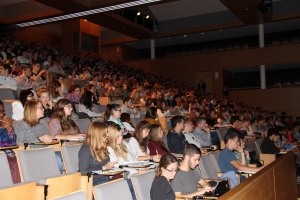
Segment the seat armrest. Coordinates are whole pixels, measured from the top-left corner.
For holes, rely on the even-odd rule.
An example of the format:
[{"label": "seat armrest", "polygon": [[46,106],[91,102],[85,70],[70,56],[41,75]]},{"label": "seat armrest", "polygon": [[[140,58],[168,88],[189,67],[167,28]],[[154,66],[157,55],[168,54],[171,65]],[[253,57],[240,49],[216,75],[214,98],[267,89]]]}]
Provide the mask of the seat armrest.
[{"label": "seat armrest", "polygon": [[92,200],[93,196],[92,190],[93,184],[93,175],[81,175],[81,191],[82,189],[85,193],[87,197],[87,200]]},{"label": "seat armrest", "polygon": [[264,162],[264,166],[265,166],[276,160],[276,155],[274,154],[260,154],[260,160],[263,160]]},{"label": "seat armrest", "polygon": [[255,164],[249,164],[248,167],[255,168],[258,166]]}]

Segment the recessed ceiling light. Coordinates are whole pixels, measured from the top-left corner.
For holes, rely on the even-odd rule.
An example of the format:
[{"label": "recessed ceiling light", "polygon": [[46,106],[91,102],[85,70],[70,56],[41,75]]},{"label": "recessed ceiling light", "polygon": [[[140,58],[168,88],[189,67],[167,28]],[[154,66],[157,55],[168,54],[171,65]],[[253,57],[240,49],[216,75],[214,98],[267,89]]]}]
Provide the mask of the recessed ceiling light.
[{"label": "recessed ceiling light", "polygon": [[185,38],[187,35],[184,35]]},{"label": "recessed ceiling light", "polygon": [[87,21],[85,18],[84,21]]},{"label": "recessed ceiling light", "polygon": [[147,15],[146,18],[147,19],[151,16]]},{"label": "recessed ceiling light", "polygon": [[138,17],[141,13],[139,12],[137,13]]}]

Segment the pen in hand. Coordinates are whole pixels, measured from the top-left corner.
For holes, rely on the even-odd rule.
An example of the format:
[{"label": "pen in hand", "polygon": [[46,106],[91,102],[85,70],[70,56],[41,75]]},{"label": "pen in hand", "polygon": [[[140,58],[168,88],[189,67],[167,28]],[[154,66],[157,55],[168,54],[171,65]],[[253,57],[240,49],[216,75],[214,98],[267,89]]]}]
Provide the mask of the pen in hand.
[{"label": "pen in hand", "polygon": [[156,150],[156,154],[158,154],[157,148]]}]

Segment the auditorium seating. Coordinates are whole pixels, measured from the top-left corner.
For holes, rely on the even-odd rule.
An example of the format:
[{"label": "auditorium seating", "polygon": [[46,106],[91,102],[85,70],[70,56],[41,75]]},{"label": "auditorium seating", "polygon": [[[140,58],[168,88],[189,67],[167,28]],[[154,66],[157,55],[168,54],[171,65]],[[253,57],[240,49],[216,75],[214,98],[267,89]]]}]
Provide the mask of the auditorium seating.
[{"label": "auditorium seating", "polygon": [[225,148],[225,144],[224,139],[227,132],[228,131],[224,128],[220,128],[216,129],[216,131],[220,140],[220,149],[224,149]]},{"label": "auditorium seating", "polygon": [[82,191],[78,191],[61,197],[55,198],[51,199],[54,200],[87,200],[85,193]]},{"label": "auditorium seating", "polygon": [[265,166],[271,163],[276,160],[276,155],[274,154],[263,154],[260,147],[261,145],[261,141],[257,140],[259,141],[255,141],[256,152],[258,152],[257,155],[259,156],[259,160],[263,162],[262,164]]},{"label": "auditorium seating", "polygon": [[155,171],[151,171],[146,173],[132,176],[131,179],[134,189],[136,197],[139,200],[150,200],[150,191],[153,180],[155,175]]},{"label": "auditorium seating", "polygon": [[122,179],[117,179],[119,180],[112,181],[102,184],[98,185],[93,187],[93,192],[95,200],[103,200],[122,199],[127,200],[132,199],[131,193],[128,185],[126,180]]},{"label": "auditorium seating", "polygon": [[31,200],[36,198],[36,183],[34,182],[29,182],[31,181],[15,184],[13,184],[13,182],[9,165],[6,154],[2,152],[0,154],[0,167],[1,171],[0,176],[0,198],[4,200],[10,200],[18,199]]},{"label": "auditorium seating", "polygon": [[39,185],[37,189],[37,199],[45,198],[49,199],[60,196],[64,195],[80,190],[80,173],[73,173],[61,175],[58,166],[55,155],[54,150],[49,148],[42,148],[44,149],[25,150],[17,151],[17,157],[19,169],[22,181],[34,181]]},{"label": "auditorium seating", "polygon": [[17,100],[17,92],[14,90],[6,88],[0,88],[0,95],[1,93],[0,98],[0,100],[6,100],[4,99],[11,100]]},{"label": "auditorium seating", "polygon": [[[81,147],[81,144],[77,144],[79,145],[64,145],[61,147],[61,151],[64,165],[65,170],[67,174],[70,173],[78,172],[79,170],[78,162],[79,163],[78,153]],[[81,188],[85,193],[87,197],[88,200],[92,200],[92,190],[93,176],[81,175]]]}]

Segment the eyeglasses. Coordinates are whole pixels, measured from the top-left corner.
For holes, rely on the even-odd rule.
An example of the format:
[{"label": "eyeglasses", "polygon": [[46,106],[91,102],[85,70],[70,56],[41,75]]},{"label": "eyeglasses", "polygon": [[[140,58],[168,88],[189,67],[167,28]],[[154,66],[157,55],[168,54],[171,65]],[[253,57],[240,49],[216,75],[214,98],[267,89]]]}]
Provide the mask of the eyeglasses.
[{"label": "eyeglasses", "polygon": [[0,110],[0,114],[1,114],[5,113],[5,110]]},{"label": "eyeglasses", "polygon": [[172,173],[173,172],[177,172],[175,173],[179,172],[180,168],[179,170],[178,168],[174,170],[170,170],[166,168],[165,168],[168,172]]}]

